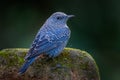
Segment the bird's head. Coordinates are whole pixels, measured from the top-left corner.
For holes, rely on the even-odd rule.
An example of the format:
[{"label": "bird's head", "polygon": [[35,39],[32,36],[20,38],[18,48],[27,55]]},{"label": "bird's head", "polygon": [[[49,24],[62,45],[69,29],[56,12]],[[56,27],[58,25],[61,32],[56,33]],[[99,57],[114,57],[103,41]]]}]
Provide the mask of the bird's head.
[{"label": "bird's head", "polygon": [[49,23],[54,24],[58,24],[59,25],[64,24],[62,25],[66,24],[67,20],[72,17],[74,17],[74,15],[68,15],[62,12],[56,12],[52,14],[48,19]]}]

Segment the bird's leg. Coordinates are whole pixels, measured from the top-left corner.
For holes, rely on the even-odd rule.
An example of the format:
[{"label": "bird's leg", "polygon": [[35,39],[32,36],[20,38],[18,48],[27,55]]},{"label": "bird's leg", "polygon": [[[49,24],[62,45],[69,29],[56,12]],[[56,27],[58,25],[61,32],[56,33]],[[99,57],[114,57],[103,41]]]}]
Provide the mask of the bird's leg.
[{"label": "bird's leg", "polygon": [[45,57],[45,55],[43,54],[40,55],[36,58],[38,59],[41,58],[39,59],[44,59]]},{"label": "bird's leg", "polygon": [[47,62],[52,60],[54,59],[48,56],[49,55],[42,54],[38,56],[37,59],[43,59]]}]

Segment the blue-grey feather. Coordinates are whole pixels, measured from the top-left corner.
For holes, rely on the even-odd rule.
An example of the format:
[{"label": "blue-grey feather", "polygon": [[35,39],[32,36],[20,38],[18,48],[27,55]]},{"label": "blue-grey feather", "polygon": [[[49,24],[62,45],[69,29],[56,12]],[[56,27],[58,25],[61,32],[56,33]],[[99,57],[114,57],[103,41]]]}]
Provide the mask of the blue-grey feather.
[{"label": "blue-grey feather", "polygon": [[[67,44],[68,41],[70,37],[70,32],[71,34],[70,30],[66,24],[66,22],[68,19],[67,15],[65,13],[59,12],[55,12],[57,13],[52,14],[46,21],[41,28],[37,34],[34,41],[33,42],[30,48],[28,53],[25,58],[26,61],[22,67],[19,72],[22,73],[26,72],[25,71],[36,58],[37,57],[42,54],[48,55],[51,58],[53,58],[59,55]],[[57,17],[61,17],[62,18],[57,18]]]}]

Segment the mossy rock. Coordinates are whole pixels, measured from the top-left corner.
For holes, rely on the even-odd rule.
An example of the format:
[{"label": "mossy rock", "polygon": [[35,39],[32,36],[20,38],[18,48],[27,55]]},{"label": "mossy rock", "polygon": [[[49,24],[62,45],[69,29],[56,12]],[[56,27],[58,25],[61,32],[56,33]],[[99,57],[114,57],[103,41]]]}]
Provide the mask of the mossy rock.
[{"label": "mossy rock", "polygon": [[28,49],[20,48],[12,48],[10,49],[4,49],[0,51],[0,80],[100,80],[99,71],[97,66],[94,60],[87,52],[79,50],[80,49],[66,48],[65,48],[59,56],[51,60],[46,59],[48,58],[41,59],[37,59],[28,69],[23,75],[18,75],[17,73],[20,68],[24,62],[24,57],[28,51]]}]

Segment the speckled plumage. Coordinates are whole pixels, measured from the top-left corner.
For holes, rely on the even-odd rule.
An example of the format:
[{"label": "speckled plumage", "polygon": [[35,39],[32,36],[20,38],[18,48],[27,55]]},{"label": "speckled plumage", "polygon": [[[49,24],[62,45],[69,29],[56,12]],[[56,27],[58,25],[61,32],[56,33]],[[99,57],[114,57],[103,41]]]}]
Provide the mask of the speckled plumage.
[{"label": "speckled plumage", "polygon": [[34,41],[33,42],[30,49],[29,50],[29,51],[25,58],[25,62],[22,67],[19,71],[20,74],[24,73],[27,69],[34,61],[35,59],[36,61],[36,58],[42,54],[47,55],[51,58],[53,58],[59,55],[66,45],[70,37],[70,33],[71,33],[69,28],[68,27],[66,23],[69,17],[71,17],[74,15],[66,15],[65,13],[61,12],[58,12],[54,13],[48,18],[44,24],[40,29],[37,34]]}]

